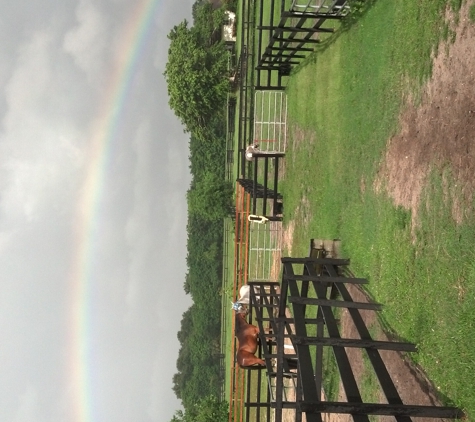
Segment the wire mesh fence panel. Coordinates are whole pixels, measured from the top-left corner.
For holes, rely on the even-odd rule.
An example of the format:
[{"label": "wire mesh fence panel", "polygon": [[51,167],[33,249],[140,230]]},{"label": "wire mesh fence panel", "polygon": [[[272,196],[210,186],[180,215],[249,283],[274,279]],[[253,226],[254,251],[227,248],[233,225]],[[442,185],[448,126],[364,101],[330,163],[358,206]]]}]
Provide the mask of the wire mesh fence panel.
[{"label": "wire mesh fence panel", "polygon": [[343,0],[293,0],[290,9],[293,12],[320,14],[328,14],[335,15],[344,16],[350,11],[350,7],[347,1]]},{"label": "wire mesh fence panel", "polygon": [[286,146],[287,99],[286,93],[281,91],[256,91],[255,96],[254,121],[254,145],[258,145],[259,150],[263,152],[285,152]]},{"label": "wire mesh fence panel", "polygon": [[250,227],[249,248],[249,255],[248,280],[255,280],[278,281],[280,274],[280,260],[282,252],[282,223],[275,221],[269,221],[265,224],[251,223]]}]

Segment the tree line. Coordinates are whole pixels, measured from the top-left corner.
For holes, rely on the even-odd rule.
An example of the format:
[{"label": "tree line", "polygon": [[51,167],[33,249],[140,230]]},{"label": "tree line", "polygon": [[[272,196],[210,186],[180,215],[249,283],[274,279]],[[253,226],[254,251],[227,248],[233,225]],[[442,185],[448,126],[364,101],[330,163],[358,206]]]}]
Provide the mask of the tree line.
[{"label": "tree line", "polygon": [[184,411],[177,410],[171,422],[227,422],[227,405],[218,399],[223,380],[220,375],[221,291],[222,281],[223,217],[227,215],[233,196],[233,185],[225,181],[226,101],[229,85],[227,74],[228,52],[220,38],[221,28],[226,19],[224,11],[233,9],[234,5],[229,3],[216,8],[207,0],[197,0],[192,9],[193,25],[185,20],[173,28],[168,35],[170,46],[164,75],[167,81],[169,104],[189,135],[189,163],[192,180],[187,193],[188,214],[187,229],[187,272],[183,286],[186,293],[191,295],[194,304],[182,315],[181,328],[177,335],[181,346],[177,360],[177,371],[173,377],[173,391],[182,402]]}]

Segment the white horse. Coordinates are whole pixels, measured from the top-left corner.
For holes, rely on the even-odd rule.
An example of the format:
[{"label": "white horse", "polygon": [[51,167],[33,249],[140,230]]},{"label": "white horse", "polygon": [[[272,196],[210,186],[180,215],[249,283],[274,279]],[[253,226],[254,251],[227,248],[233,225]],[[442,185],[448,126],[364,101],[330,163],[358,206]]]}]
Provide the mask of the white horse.
[{"label": "white horse", "polygon": [[246,308],[242,305],[249,305],[250,301],[250,286],[248,285],[244,285],[240,288],[239,292],[240,296],[236,302],[231,301],[232,305],[232,309],[238,312],[244,312]]},{"label": "white horse", "polygon": [[[232,309],[238,312],[244,312],[248,309],[245,308],[250,304],[250,292],[251,286],[249,285],[244,285],[240,288],[239,292],[240,296],[236,302],[231,301],[232,305]],[[257,302],[260,302],[260,296],[258,295],[256,296]]]},{"label": "white horse", "polygon": [[250,290],[251,286],[246,284],[241,287],[239,292],[240,294],[240,296],[237,302],[248,305],[250,300]]}]

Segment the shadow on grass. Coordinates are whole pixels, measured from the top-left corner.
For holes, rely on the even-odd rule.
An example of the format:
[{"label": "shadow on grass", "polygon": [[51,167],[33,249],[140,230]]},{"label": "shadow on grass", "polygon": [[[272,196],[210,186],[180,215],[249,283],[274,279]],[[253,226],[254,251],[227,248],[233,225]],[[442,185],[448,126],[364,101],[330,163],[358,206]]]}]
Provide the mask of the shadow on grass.
[{"label": "shadow on grass", "polygon": [[348,30],[358,22],[361,18],[365,16],[378,0],[350,0],[349,3],[351,12],[342,21],[342,27],[340,31],[344,32]]},{"label": "shadow on grass", "polygon": [[341,26],[331,35],[326,38],[315,47],[314,51],[295,68],[292,71],[291,75],[295,75],[297,74],[308,65],[312,65],[316,63],[318,54],[324,51],[337,41],[341,35],[347,32],[363,18],[378,0],[349,0],[350,12],[345,18],[341,20]]},{"label": "shadow on grass", "polygon": [[[414,362],[409,353],[403,352],[396,352],[401,358],[404,365],[406,367],[421,390],[430,400],[432,405],[437,406],[437,403],[434,398],[438,400],[444,405],[458,407],[458,403],[449,396],[440,390],[427,374],[421,366]],[[410,341],[402,336],[398,335],[381,313],[377,314],[377,323],[384,334],[390,342],[395,342],[410,343]],[[365,296],[367,301],[371,303],[376,302],[372,294],[362,286],[355,287]],[[462,415],[465,413],[463,409],[461,409]],[[421,318],[424,318],[422,311]]]}]

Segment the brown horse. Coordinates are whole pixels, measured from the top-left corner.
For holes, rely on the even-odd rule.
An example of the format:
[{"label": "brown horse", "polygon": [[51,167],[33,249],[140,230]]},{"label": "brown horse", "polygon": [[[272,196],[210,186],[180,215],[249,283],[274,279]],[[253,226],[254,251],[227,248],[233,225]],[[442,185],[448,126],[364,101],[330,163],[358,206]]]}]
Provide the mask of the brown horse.
[{"label": "brown horse", "polygon": [[235,314],[235,336],[237,337],[239,345],[238,344],[237,361],[241,368],[248,368],[256,365],[261,366],[265,366],[265,361],[255,356],[257,349],[259,328],[247,322],[243,313],[237,312]]}]

